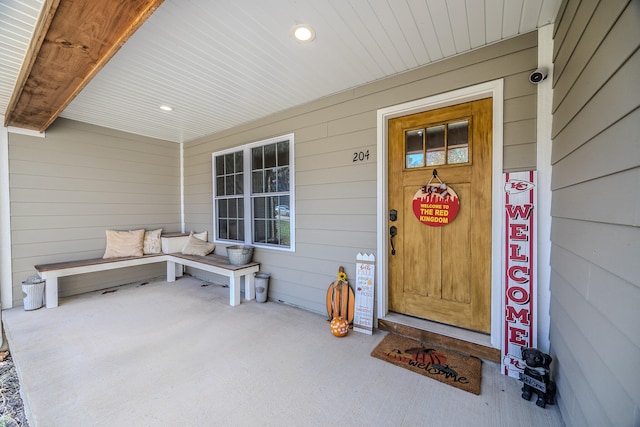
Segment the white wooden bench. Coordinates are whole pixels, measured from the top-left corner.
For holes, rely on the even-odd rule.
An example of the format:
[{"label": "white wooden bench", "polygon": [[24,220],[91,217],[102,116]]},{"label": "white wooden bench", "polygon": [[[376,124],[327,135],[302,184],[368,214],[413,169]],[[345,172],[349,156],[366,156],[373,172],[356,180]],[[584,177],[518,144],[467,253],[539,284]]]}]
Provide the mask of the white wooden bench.
[{"label": "white wooden bench", "polygon": [[213,254],[210,254],[206,256],[186,255],[179,253],[167,254],[167,281],[171,282],[175,280],[176,265],[182,265],[229,277],[230,297],[230,305],[235,306],[240,304],[240,290],[241,282],[244,281],[245,293],[245,300],[251,300],[255,299],[255,287],[254,276],[259,270],[260,265],[257,261],[242,265],[231,265],[227,257]]},{"label": "white wooden bench", "polygon": [[41,278],[45,280],[45,300],[47,308],[58,307],[58,278],[74,275],[163,262],[166,262],[167,282],[174,282],[176,278],[176,265],[183,265],[228,277],[230,292],[230,305],[235,306],[240,304],[240,290],[241,282],[244,281],[245,291],[245,299],[250,300],[255,298],[255,290],[254,275],[259,269],[260,264],[256,262],[251,262],[247,264],[238,266],[230,264],[227,257],[213,254],[201,256],[184,255],[180,253],[166,254],[165,253],[135,257],[104,259],[100,258],[38,265],[34,266]]}]

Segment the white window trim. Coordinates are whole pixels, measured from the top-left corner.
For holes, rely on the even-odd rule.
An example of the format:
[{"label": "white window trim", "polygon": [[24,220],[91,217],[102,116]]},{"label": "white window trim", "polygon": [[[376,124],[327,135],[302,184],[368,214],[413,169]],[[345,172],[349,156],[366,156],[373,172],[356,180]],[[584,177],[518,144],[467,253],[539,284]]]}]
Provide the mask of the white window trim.
[{"label": "white window trim", "polygon": [[[249,143],[224,150],[212,153],[212,193],[213,215],[213,242],[223,244],[237,244],[242,242],[230,240],[220,239],[218,235],[217,221],[218,217],[216,198],[216,179],[215,160],[217,156],[243,151],[243,183],[245,191],[243,197],[245,217],[244,232],[245,237],[244,244],[260,248],[280,251],[295,252],[295,172],[294,133],[283,135]],[[290,174],[289,178],[290,222],[290,238],[291,242],[289,247],[262,244],[253,242],[253,226],[254,220],[251,205],[252,194],[251,193],[251,149],[255,147],[267,145],[282,141],[289,140],[289,162]]]}]

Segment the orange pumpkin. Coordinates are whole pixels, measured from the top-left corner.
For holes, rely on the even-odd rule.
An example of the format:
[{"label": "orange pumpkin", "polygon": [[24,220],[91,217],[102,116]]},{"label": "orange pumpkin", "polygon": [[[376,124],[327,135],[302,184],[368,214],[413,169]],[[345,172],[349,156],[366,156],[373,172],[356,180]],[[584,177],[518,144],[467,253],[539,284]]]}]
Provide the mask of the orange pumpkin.
[{"label": "orange pumpkin", "polygon": [[334,317],[331,322],[330,327],[332,334],[337,337],[343,337],[347,335],[349,328],[349,322],[345,319],[341,317]]}]

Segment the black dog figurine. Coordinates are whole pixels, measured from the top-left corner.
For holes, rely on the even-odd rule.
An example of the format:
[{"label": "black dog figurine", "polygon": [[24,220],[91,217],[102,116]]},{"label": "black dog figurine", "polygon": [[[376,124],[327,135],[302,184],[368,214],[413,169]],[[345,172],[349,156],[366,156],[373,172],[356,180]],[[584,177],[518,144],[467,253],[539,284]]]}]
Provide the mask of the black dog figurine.
[{"label": "black dog figurine", "polygon": [[550,379],[550,372],[549,367],[552,361],[552,357],[535,348],[527,348],[523,347],[521,350],[522,358],[526,364],[524,371],[519,374],[520,379],[523,383],[522,392],[522,398],[526,400],[530,399],[532,391],[536,393],[538,397],[536,403],[537,406],[544,408],[546,404],[555,405],[556,383]]}]

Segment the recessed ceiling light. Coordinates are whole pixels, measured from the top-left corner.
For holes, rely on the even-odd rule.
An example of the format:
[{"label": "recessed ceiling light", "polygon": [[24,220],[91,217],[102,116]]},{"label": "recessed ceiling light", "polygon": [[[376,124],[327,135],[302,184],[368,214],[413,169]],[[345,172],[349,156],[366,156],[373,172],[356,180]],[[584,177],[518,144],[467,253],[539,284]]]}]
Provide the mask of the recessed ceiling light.
[{"label": "recessed ceiling light", "polygon": [[162,106],[161,104],[159,108],[164,111],[171,111],[174,109],[171,106],[163,104]]},{"label": "recessed ceiling light", "polygon": [[302,43],[308,43],[314,40],[316,35],[314,29],[310,26],[306,24],[300,24],[294,26],[291,31],[291,33],[295,40]]}]

